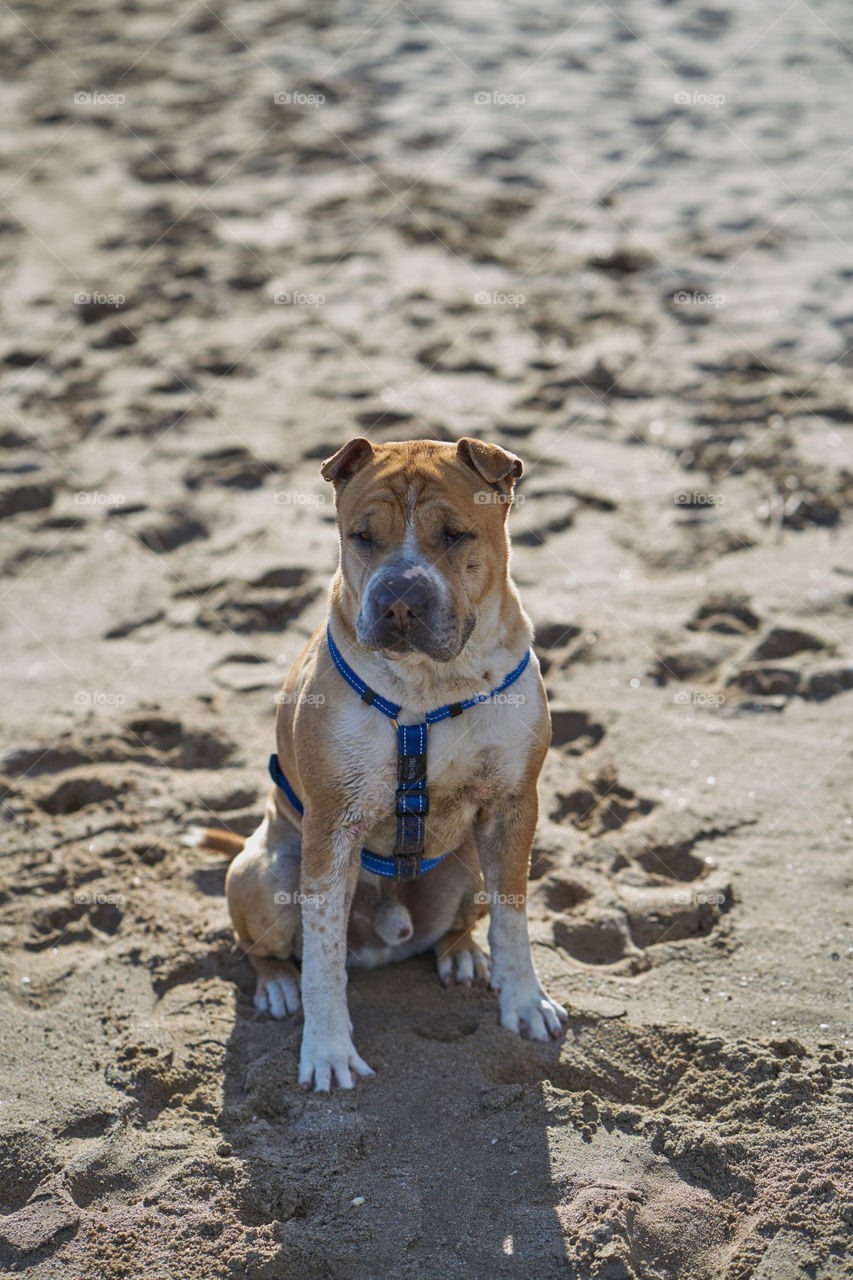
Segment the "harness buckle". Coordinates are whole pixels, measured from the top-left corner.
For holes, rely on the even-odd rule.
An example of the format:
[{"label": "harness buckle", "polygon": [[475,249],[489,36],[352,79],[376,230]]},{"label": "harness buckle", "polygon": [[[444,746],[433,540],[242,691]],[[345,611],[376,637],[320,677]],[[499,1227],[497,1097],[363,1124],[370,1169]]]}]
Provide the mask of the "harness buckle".
[{"label": "harness buckle", "polygon": [[426,815],[429,811],[429,799],[428,792],[422,788],[422,784],[413,784],[409,787],[403,786],[398,787],[396,794],[396,816],[407,814]]}]

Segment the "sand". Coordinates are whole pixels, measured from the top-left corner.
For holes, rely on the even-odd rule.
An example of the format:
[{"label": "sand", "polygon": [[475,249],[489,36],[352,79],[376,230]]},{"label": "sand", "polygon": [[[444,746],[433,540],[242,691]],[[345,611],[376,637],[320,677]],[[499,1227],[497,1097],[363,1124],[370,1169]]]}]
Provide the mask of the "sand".
[{"label": "sand", "polygon": [[[853,1059],[850,758],[853,745],[853,394],[850,383],[850,9],[837,0],[774,6],[642,3],[515,6],[242,3],[70,3],[3,7],[3,420],[0,430],[4,706],[0,1102],[0,1270],[37,1279],[490,1280],[496,1276],[625,1280],[822,1280],[853,1274]],[[220,856],[185,849],[179,835],[194,821],[249,832],[264,806],[276,686],[322,614],[336,551],[334,512],[318,463],[354,434],[381,440],[479,435],[520,453],[527,467],[511,522],[514,573],[533,621],[555,719],[530,882],[531,928],[539,971],[573,1015],[560,1044],[527,1044],[499,1028],[491,992],[439,988],[431,958],[351,977],[349,992],[357,1046],[379,1073],[349,1093],[306,1095],[295,1084],[301,1018],[277,1024],[252,1007],[252,972],[231,941]]]}]

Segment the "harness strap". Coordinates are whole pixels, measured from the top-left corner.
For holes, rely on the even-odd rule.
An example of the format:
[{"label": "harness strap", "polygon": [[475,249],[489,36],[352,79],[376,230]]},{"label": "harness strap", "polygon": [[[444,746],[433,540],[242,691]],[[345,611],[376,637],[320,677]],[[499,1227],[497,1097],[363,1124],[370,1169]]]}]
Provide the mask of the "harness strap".
[{"label": "harness strap", "polygon": [[327,626],[327,642],[333,662],[339,672],[349,685],[356,691],[367,705],[374,707],[390,719],[396,719],[402,707],[383,698],[368,686],[345,661],[332,638],[330,628]]},{"label": "harness strap", "polygon": [[269,759],[269,773],[274,783],[283,791],[293,807],[301,817],[304,813],[304,806],[296,794],[282,771],[278,760],[277,753],[273,753]]},{"label": "harness strap", "polygon": [[427,787],[427,723],[398,727],[398,747],[396,801],[396,832],[394,858],[399,869],[398,879],[415,879],[420,872],[425,840],[425,819],[429,806]]},{"label": "harness strap", "polygon": [[[391,879],[416,877],[398,876],[398,860],[394,857],[384,857],[362,848],[360,858],[362,867],[369,872]],[[269,757],[269,773],[272,780],[283,792],[300,817],[304,812],[304,807],[282,770],[276,752]],[[449,855],[449,851],[439,856],[425,859],[418,859],[418,869],[415,875],[427,873],[444,861]]]},{"label": "harness strap", "polygon": [[530,650],[528,650],[518,664],[499,685],[487,692],[482,693],[460,702],[449,704],[427,712],[425,718],[428,725],[436,723],[448,718],[457,717],[471,707],[490,700],[504,691],[522,675],[530,660]]},{"label": "harness strap", "polygon": [[[327,625],[327,642],[334,665],[345,680],[359,695],[366,704],[375,707],[390,719],[397,719],[402,706],[384,698],[369,687],[346,662],[334,641]],[[521,676],[528,664],[530,657],[529,649],[519,663],[500,684],[491,690],[462,701],[441,706],[426,713],[425,721],[428,725],[439,722],[447,718],[461,715],[464,711],[501,693]]]}]

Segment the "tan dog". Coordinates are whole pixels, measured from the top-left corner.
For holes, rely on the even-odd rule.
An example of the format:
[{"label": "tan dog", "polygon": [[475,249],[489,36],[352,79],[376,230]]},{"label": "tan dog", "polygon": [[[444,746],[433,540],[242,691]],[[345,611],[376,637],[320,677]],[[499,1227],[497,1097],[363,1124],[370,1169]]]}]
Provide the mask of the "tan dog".
[{"label": "tan dog", "polygon": [[[551,735],[545,692],[534,654],[504,693],[484,697],[522,667],[531,643],[531,628],[508,572],[506,517],[522,462],[499,447],[464,438],[457,445],[426,441],[375,446],[355,438],[322,465],[322,475],[335,485],[341,559],[329,593],[328,632],[344,666],[380,697],[360,697],[335,664],[324,624],[287,675],[277,717],[277,755],[286,782],[273,788],[263,820],[230,868],[226,885],[233,926],[257,973],[256,1005],[280,1018],[299,1009],[299,975],[292,958],[302,955],[301,990],[305,1021],[299,1072],[301,1085],[353,1087],[353,1074],[373,1074],[354,1048],[346,997],[346,964],[376,965],[435,948],[441,980],[488,981],[488,961],[471,940],[471,930],[488,903],[492,978],[503,1026],[541,1040],[558,1033],[567,1013],[543,993],[532,963],[525,910],[529,858],[538,816],[537,781]],[[394,880],[365,871],[359,863],[364,844],[383,862],[400,849],[399,789],[398,726],[419,724],[438,706],[449,714],[428,728],[428,814],[421,819],[422,859],[452,854],[416,879]],[[204,833],[202,843],[232,850],[237,839]],[[393,724],[377,707],[398,704]],[[457,706],[468,699],[482,699],[461,714]]]}]

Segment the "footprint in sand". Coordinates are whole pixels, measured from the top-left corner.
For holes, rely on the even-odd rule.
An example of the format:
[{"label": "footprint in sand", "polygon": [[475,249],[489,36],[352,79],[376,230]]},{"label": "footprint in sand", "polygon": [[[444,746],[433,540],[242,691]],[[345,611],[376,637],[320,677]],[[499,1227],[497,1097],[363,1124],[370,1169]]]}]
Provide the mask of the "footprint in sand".
[{"label": "footprint in sand", "polygon": [[[676,835],[668,815],[661,819],[666,834],[657,839],[635,835],[610,848],[605,837],[588,852],[570,876],[557,871],[539,881],[538,893],[551,911],[559,913],[553,924],[554,942],[583,964],[623,965],[631,972],[639,972],[651,966],[645,949],[662,943],[709,935],[735,901],[731,885],[712,860],[697,853],[697,846],[730,832],[698,826],[683,835]],[[602,836],[606,829],[593,801],[621,804],[620,810],[604,809],[614,824],[608,830],[617,830],[632,818],[645,816],[633,796],[635,808],[628,808],[634,793],[620,786],[615,802],[602,795],[600,786],[587,794],[588,809],[582,810],[579,791],[575,807],[566,811],[572,823]]]}]

